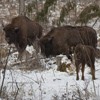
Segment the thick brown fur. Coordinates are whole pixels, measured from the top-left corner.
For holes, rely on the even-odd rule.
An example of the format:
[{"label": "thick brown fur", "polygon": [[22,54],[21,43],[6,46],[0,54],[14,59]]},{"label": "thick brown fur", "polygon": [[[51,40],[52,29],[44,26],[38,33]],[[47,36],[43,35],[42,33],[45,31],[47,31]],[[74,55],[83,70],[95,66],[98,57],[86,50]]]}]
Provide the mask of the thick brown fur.
[{"label": "thick brown fur", "polygon": [[78,44],[75,48],[74,55],[75,61],[76,71],[77,77],[76,75],[76,80],[79,80],[79,74],[78,76],[80,67],[79,65],[81,64],[82,68],[81,67],[82,75],[82,80],[84,80],[84,74],[85,64],[86,64],[91,68],[92,78],[94,81],[95,77],[95,57],[96,55],[95,50],[92,46],[88,46],[80,44]]},{"label": "thick brown fur", "polygon": [[77,27],[69,26],[61,26],[63,27],[58,27],[51,29],[51,31],[46,35],[40,39],[40,43],[41,49],[42,54],[46,55],[47,57],[51,55],[55,56],[56,55],[61,54],[65,54],[70,58],[69,54],[73,52],[72,49],[73,47],[74,49],[76,45],[81,43],[82,44],[89,45],[95,48],[96,48],[97,42],[97,36],[96,32],[93,28],[86,26],[75,26]]},{"label": "thick brown fur", "polygon": [[20,54],[24,51],[27,45],[32,45],[33,43],[36,39],[36,38],[40,38],[42,35],[42,28],[37,22],[33,21],[28,18],[24,16],[18,16],[14,18],[13,18],[10,24],[6,25],[3,30],[5,31],[5,37],[8,43],[11,44],[13,43],[13,45],[14,43],[17,49]]}]

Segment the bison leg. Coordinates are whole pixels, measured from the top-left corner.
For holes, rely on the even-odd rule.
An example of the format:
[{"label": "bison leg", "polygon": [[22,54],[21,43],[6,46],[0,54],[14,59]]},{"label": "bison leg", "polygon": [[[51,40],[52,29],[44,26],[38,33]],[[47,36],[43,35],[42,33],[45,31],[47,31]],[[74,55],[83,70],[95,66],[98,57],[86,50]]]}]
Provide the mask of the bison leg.
[{"label": "bison leg", "polygon": [[17,59],[21,61],[22,60],[23,52],[22,52],[18,54],[18,58]]},{"label": "bison leg", "polygon": [[73,61],[72,56],[72,49],[67,46],[66,47],[66,51],[67,49],[66,54],[66,55],[71,62]]},{"label": "bison leg", "polygon": [[18,55],[18,59],[21,60],[22,60],[23,53],[27,45],[25,44],[20,44],[22,43],[18,44],[15,44],[15,46],[16,46],[19,53]]},{"label": "bison leg", "polygon": [[91,68],[92,78],[92,80],[95,80],[95,68],[94,64]]},{"label": "bison leg", "polygon": [[76,74],[76,80],[79,80],[79,74],[78,76],[79,70],[79,66],[76,66],[76,72],[77,76]]},{"label": "bison leg", "polygon": [[82,64],[82,70],[81,68],[82,74],[82,75],[81,79],[84,80],[84,74],[85,64]]},{"label": "bison leg", "polygon": [[39,40],[37,37],[33,44],[34,49],[35,49],[37,54],[40,53]]}]

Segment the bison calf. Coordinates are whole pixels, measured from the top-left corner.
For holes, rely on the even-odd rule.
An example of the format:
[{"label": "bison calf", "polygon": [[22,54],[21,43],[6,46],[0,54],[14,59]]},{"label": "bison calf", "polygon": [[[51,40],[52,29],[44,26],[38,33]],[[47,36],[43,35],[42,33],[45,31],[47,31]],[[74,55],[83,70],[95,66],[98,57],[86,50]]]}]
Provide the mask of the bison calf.
[{"label": "bison calf", "polygon": [[82,66],[82,70],[81,68],[82,74],[82,80],[84,80],[84,74],[85,64],[86,64],[91,68],[92,78],[94,81],[95,77],[95,64],[94,66],[95,60],[95,50],[92,46],[88,46],[80,44],[78,44],[75,48],[74,55],[75,61],[76,71],[77,77],[76,75],[76,80],[79,80],[79,74],[78,76],[79,72],[79,67],[80,69],[79,65],[81,64]]}]

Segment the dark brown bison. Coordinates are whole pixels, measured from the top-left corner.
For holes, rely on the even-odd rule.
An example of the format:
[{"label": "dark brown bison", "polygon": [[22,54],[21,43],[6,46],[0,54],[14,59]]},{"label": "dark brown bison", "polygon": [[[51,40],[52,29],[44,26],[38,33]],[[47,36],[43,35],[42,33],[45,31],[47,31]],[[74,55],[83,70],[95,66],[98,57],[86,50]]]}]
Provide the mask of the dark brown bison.
[{"label": "dark brown bison", "polygon": [[55,56],[56,55],[61,54],[65,54],[69,57],[67,58],[70,58],[70,53],[72,53],[72,48],[73,48],[78,44],[83,43],[81,44],[89,45],[95,48],[96,48],[97,42],[97,36],[96,32],[93,28],[86,26],[75,26],[77,27],[69,26],[61,26],[63,27],[58,27],[54,28],[49,32],[48,33],[48,34],[41,38],[40,41],[41,50],[42,54],[43,54],[47,57],[49,57],[51,55]]},{"label": "dark brown bison", "polygon": [[82,68],[81,70],[82,72],[82,80],[84,80],[84,76],[85,64],[86,64],[91,68],[92,78],[94,81],[95,77],[95,64],[94,66],[95,62],[95,58],[96,54],[95,56],[95,50],[92,46],[88,46],[80,44],[78,44],[75,48],[74,55],[75,61],[76,71],[77,77],[76,75],[76,80],[79,80],[79,74],[78,76],[80,67],[79,65],[81,64]]},{"label": "dark brown bison", "polygon": [[42,28],[37,22],[33,21],[28,18],[24,16],[18,16],[14,18],[13,18],[10,24],[6,25],[3,30],[5,31],[5,37],[8,43],[11,44],[13,43],[13,45],[14,43],[20,55],[21,54],[22,54],[25,49],[27,45],[32,45],[33,43],[36,39],[41,37],[42,35]]}]

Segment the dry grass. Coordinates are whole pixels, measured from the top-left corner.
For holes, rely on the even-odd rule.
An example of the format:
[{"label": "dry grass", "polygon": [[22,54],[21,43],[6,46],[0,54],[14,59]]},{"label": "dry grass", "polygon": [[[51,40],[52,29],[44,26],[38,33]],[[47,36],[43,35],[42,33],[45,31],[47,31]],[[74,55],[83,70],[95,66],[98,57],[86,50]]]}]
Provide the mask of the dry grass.
[{"label": "dry grass", "polygon": [[8,49],[6,48],[0,47],[0,59],[6,58],[8,51]]}]

